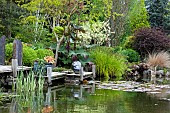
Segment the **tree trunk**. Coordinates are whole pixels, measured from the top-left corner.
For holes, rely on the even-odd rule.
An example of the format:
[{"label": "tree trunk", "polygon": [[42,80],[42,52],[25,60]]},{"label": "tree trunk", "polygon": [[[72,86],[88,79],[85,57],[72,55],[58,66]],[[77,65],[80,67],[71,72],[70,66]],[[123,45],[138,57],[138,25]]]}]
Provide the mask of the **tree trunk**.
[{"label": "tree trunk", "polygon": [[58,50],[59,52],[60,45],[64,38],[64,33],[61,38],[57,43],[55,56],[55,60],[56,60],[54,64],[55,68],[57,66],[58,54]]}]

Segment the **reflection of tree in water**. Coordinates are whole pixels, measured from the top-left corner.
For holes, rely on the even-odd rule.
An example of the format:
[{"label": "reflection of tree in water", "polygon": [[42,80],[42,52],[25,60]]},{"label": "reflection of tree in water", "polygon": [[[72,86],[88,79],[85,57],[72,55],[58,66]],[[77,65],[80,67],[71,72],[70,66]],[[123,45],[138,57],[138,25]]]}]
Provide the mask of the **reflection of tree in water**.
[{"label": "reflection of tree in water", "polygon": [[67,86],[61,90],[52,95],[52,97],[53,99],[55,94],[55,100],[54,100],[53,104],[55,104],[54,107],[55,111],[61,113],[68,113],[73,112],[80,111],[79,107],[80,108],[84,109],[83,105],[84,106],[86,106],[87,101],[86,99],[89,95],[94,89],[92,89],[92,84],[91,86],[79,85],[69,85],[71,86]]},{"label": "reflection of tree in water", "polygon": [[164,101],[160,101],[157,99],[153,97],[149,96],[145,93],[139,93],[127,92],[119,91],[107,90],[99,89],[101,90],[96,90],[95,95],[89,96],[87,99],[87,105],[92,112],[94,111],[98,111],[98,113],[168,113],[168,112],[170,109],[169,105],[168,103]]},{"label": "reflection of tree in water", "polygon": [[[125,94],[125,92],[119,91],[107,90],[99,89],[101,90],[96,90],[95,95],[90,96],[87,101],[88,101],[88,102],[87,106],[88,104],[90,108],[92,111],[98,111],[100,113],[114,113],[112,112],[117,113],[133,113],[129,108],[128,104],[125,100],[125,98],[127,98]],[[136,95],[134,94],[130,95],[132,96],[132,97]],[[94,104],[89,104],[92,103]],[[102,108],[102,112],[101,110]]]},{"label": "reflection of tree in water", "polygon": [[47,97],[42,100],[44,101],[40,100],[43,98],[32,98],[34,100],[28,102],[30,102],[35,107],[20,107],[23,109],[19,109],[19,108],[23,103],[24,102],[20,100],[21,102],[17,101],[15,110],[16,108],[18,110],[17,113],[22,113],[18,111],[28,111],[34,109],[36,113],[37,112],[38,108],[41,113],[43,108],[43,105],[49,105],[55,113],[71,113],[75,112],[86,113],[167,113],[170,109],[168,102],[159,100],[154,97],[150,96],[145,93],[135,93],[131,92],[115,91],[111,90],[97,89],[93,93],[93,89],[90,89],[91,86],[78,85],[76,86],[63,87],[60,89],[54,90],[49,88],[48,92],[44,95]]}]

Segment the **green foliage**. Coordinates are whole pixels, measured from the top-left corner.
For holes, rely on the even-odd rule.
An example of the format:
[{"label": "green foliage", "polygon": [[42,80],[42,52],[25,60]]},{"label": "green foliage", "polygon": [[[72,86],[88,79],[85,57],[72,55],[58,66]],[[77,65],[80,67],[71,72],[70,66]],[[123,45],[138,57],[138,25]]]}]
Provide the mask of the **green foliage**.
[{"label": "green foliage", "polygon": [[17,98],[16,96],[15,100],[17,103],[17,112],[21,112],[19,113],[25,112],[25,108],[30,108],[30,112],[34,112],[32,111],[36,109],[39,112],[41,112],[42,106],[44,101],[43,90],[44,83],[44,79],[40,73],[35,76],[39,76],[38,77],[37,81],[33,72],[31,72],[27,75],[25,77],[22,71],[17,77],[16,83],[14,87],[16,87],[16,92]]},{"label": "green foliage", "polygon": [[13,45],[12,43],[8,43],[10,44],[6,44],[5,47],[5,59],[7,64],[8,64],[12,61],[9,61],[12,59]]},{"label": "green foliage", "polygon": [[[31,43],[36,42],[34,43],[41,42],[45,42],[45,40],[49,38],[47,35],[49,33],[48,29],[44,27],[45,25],[43,24],[45,24],[43,20],[37,20],[37,19],[32,22],[32,20],[30,23],[30,19],[27,19],[29,18],[32,16],[29,16],[26,18],[26,17],[21,18],[21,22],[17,24],[19,25],[15,26],[15,38],[19,39],[23,42],[27,43]],[[37,17],[33,16],[32,17],[36,17],[35,18]],[[41,18],[40,16],[39,18]]]},{"label": "green foliage", "polygon": [[91,59],[89,58],[89,54],[86,50],[81,47],[76,49],[77,50],[69,50],[69,53],[68,50],[64,47],[66,46],[62,46],[59,51],[60,55],[59,53],[59,59],[63,64],[69,66],[67,65],[71,65],[72,61],[72,56],[75,55],[76,55],[79,60],[83,66],[88,62],[90,62]]},{"label": "green foliage", "polygon": [[37,54],[35,50],[25,45],[23,47],[23,65],[30,66],[34,63],[33,62],[37,59]]},{"label": "green foliage", "polygon": [[140,58],[139,53],[132,49],[125,49],[119,52],[119,53],[123,55],[127,58],[128,62],[139,62]]},{"label": "green foliage", "polygon": [[150,26],[148,21],[148,17],[147,10],[146,11],[144,0],[138,0],[134,1],[134,2],[132,6],[131,5],[132,9],[130,10],[129,11],[128,20],[129,26],[132,32],[133,32],[138,29],[144,27],[148,27]]},{"label": "green foliage", "polygon": [[127,36],[123,45],[124,48],[133,48],[133,45],[135,38],[134,36],[128,36],[128,38]]},{"label": "green foliage", "polygon": [[1,0],[0,3],[0,11],[1,9],[0,16],[0,32],[7,37],[10,38],[14,36],[16,31],[15,27],[18,26],[18,23],[20,19],[19,18],[20,16],[25,14],[26,12],[25,10],[20,7],[15,3],[14,2],[13,0]]},{"label": "green foliage", "polygon": [[[41,49],[35,50],[25,44],[23,46],[23,65],[31,66],[33,64],[34,60],[38,59],[36,58],[42,59],[46,56],[54,56],[54,55],[53,51],[46,49]],[[7,44],[6,45],[6,50],[5,48],[6,56],[5,58],[7,63],[8,64],[11,62],[13,50],[13,44],[11,43]]]},{"label": "green foliage", "polygon": [[73,70],[62,67],[55,67],[55,69],[54,67],[52,71],[54,72],[58,72],[69,71],[71,72]]},{"label": "green foliage", "polygon": [[168,0],[158,0],[154,1],[150,0],[146,0],[147,9],[149,16],[149,21],[152,27],[162,27],[166,29],[166,30],[170,30],[166,28],[170,28],[170,18],[169,20],[170,16],[170,6],[169,7],[168,3],[170,4],[170,1]]},{"label": "green foliage", "polygon": [[92,60],[96,65],[96,70],[98,75],[100,76],[104,75],[106,77],[112,76],[116,76],[117,79],[120,79],[124,73],[127,68],[126,63],[125,65],[126,60],[125,58],[117,54],[113,54],[112,49],[113,48],[102,47],[98,47],[92,50],[91,51],[91,57],[94,59]]},{"label": "green foliage", "polygon": [[39,50],[35,50],[37,54],[37,58],[41,59],[45,59],[43,58],[47,56],[52,56],[53,58],[54,54],[53,51],[46,49],[37,49]]},{"label": "green foliage", "polygon": [[117,53],[124,56],[128,61],[129,62],[137,62],[140,60],[140,56],[139,53],[132,49],[131,48],[127,49],[123,47],[119,46],[118,46],[116,47],[115,47],[112,49],[113,53]]}]

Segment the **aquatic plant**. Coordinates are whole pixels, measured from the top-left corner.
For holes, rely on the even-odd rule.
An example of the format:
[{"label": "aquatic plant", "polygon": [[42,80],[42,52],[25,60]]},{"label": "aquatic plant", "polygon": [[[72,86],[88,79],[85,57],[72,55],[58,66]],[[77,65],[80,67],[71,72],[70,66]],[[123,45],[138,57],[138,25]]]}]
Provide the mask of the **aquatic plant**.
[{"label": "aquatic plant", "polygon": [[18,112],[23,112],[24,110],[24,108],[29,108],[30,111],[36,110],[40,110],[44,100],[43,93],[44,79],[41,74],[41,72],[38,73],[38,75],[35,75],[39,78],[38,79],[37,81],[33,72],[31,72],[27,75],[25,76],[22,71],[17,78],[16,87],[15,85],[16,89],[16,93],[18,96],[17,95],[16,100],[18,108]]},{"label": "aquatic plant", "polygon": [[98,47],[96,48],[92,50],[91,49],[91,54],[92,60],[95,64],[96,66],[96,70],[98,75],[101,76],[103,75],[105,77],[114,77],[114,76],[118,79],[120,79],[124,73],[127,68],[126,63],[126,59],[122,56],[117,54],[113,54],[112,50],[111,48],[103,47]]},{"label": "aquatic plant", "polygon": [[4,104],[2,103],[10,100],[16,95],[10,93],[6,93],[2,92],[1,88],[0,91],[0,104]]}]

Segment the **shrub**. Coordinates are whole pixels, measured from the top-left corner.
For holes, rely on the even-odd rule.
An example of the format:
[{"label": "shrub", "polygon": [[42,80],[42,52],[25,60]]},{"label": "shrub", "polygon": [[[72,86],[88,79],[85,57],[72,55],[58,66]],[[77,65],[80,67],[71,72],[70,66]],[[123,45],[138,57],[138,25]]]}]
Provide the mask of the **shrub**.
[{"label": "shrub", "polygon": [[136,51],[140,53],[141,57],[143,58],[149,53],[160,52],[158,51],[165,50],[165,51],[168,50],[170,47],[170,40],[165,33],[160,30],[161,29],[153,28],[142,28],[135,32],[135,35],[134,46],[133,46]]},{"label": "shrub", "polygon": [[5,59],[8,65],[10,62],[11,62],[13,49],[13,44],[11,43],[7,44],[6,43],[5,50]]},{"label": "shrub", "polygon": [[40,59],[42,59],[47,56],[54,56],[54,55],[53,51],[46,49],[38,49],[37,51],[36,49],[37,57]]},{"label": "shrub", "polygon": [[37,58],[37,54],[35,50],[25,45],[23,47],[23,65],[31,66],[33,63]]},{"label": "shrub", "polygon": [[127,57],[128,62],[138,62],[140,59],[139,53],[132,49],[125,49],[121,51],[120,52],[120,53]]},{"label": "shrub", "polygon": [[96,65],[96,70],[98,75],[100,76],[104,75],[106,77],[112,76],[116,76],[117,79],[120,79],[124,73],[127,68],[126,63],[125,65],[126,59],[124,57],[114,54],[113,54],[112,50],[106,47],[99,47],[94,49],[90,51],[91,55],[92,59],[93,57],[93,61]]},{"label": "shrub", "polygon": [[132,48],[133,46],[133,45],[135,38],[134,36],[129,36],[127,37],[126,38],[126,39],[123,45],[123,47],[128,48]]}]

